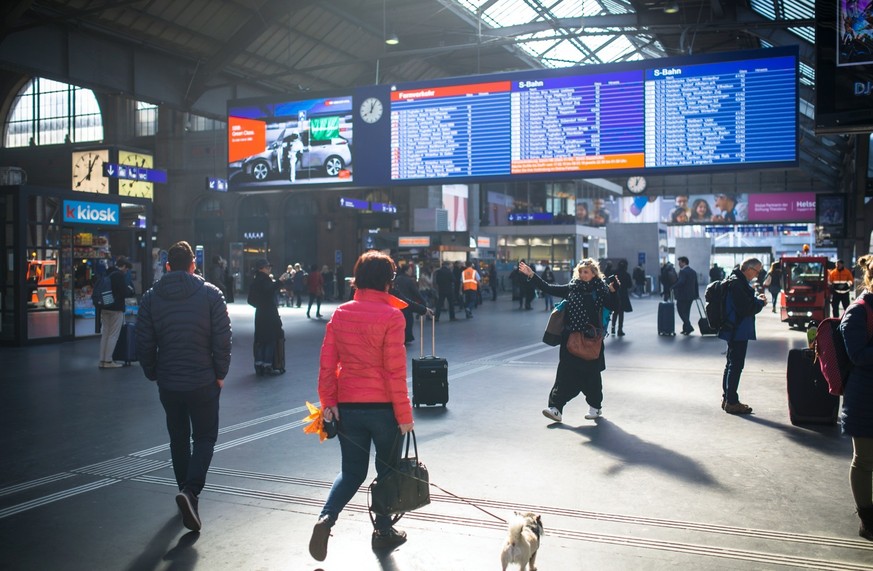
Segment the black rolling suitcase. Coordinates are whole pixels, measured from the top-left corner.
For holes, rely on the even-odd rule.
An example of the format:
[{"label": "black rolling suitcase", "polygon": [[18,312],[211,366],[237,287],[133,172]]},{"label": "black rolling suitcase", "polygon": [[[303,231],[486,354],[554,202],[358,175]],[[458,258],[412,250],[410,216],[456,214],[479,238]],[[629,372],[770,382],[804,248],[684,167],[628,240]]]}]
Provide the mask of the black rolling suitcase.
[{"label": "black rolling suitcase", "polygon": [[421,405],[446,405],[449,399],[448,390],[448,365],[446,359],[435,356],[435,322],[432,318],[432,354],[424,357],[424,327],[423,323],[426,317],[422,316],[420,330],[420,358],[412,360],[412,403],[415,408]]},{"label": "black rolling suitcase", "polygon": [[120,334],[112,355],[113,361],[118,361],[123,362],[125,366],[130,366],[133,361],[137,361],[136,342],[136,326],[135,322],[126,322],[123,323]]},{"label": "black rolling suitcase", "polygon": [[670,301],[663,301],[659,303],[658,310],[657,319],[658,335],[671,336],[675,336],[675,304],[671,294]]},{"label": "black rolling suitcase", "polygon": [[700,317],[698,321],[698,328],[701,335],[717,335],[718,330],[710,326],[710,325],[706,317],[702,300],[698,298],[694,301]]},{"label": "black rolling suitcase", "polygon": [[789,351],[787,370],[787,389],[789,418],[792,424],[836,424],[839,410],[839,397],[832,395],[828,392],[828,385],[821,373],[819,366],[814,360],[814,351],[810,349],[793,349]]}]

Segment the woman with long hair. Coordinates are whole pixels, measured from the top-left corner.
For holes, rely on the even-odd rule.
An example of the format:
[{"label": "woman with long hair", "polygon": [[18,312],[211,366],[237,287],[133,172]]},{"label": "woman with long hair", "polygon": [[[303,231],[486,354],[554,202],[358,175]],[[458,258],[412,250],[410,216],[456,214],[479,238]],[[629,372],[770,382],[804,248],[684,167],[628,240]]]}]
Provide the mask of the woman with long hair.
[{"label": "woman with long hair", "polygon": [[604,281],[597,261],[589,257],[579,262],[574,271],[574,277],[569,283],[561,285],[545,283],[525,262],[519,262],[519,271],[529,279],[533,286],[543,291],[567,300],[565,311],[565,326],[560,347],[559,363],[554,384],[549,395],[547,408],[543,409],[543,415],[555,422],[562,422],[563,407],[581,392],[585,395],[589,410],[586,419],[594,419],[602,417],[602,403],[603,397],[601,372],[606,369],[603,345],[597,358],[593,360],[585,360],[570,353],[566,345],[572,332],[594,331],[604,334],[603,308],[614,310],[619,302],[615,293],[620,285],[617,278],[607,285]]},{"label": "woman with long hair", "polygon": [[707,223],[711,221],[712,217],[712,211],[706,199],[699,198],[693,201],[690,217],[690,221],[696,223]]}]

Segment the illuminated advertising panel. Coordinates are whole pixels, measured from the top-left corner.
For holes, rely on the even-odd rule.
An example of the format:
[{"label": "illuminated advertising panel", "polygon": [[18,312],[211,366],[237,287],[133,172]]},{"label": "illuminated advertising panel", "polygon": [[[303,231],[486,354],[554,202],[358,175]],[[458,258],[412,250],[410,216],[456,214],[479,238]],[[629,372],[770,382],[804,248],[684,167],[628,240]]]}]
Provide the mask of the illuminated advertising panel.
[{"label": "illuminated advertising panel", "polygon": [[347,185],[353,181],[352,144],[353,140],[352,97],[348,95],[295,101],[257,100],[230,101],[228,109],[228,181],[230,190],[272,190],[303,185]]},{"label": "illuminated advertising panel", "polygon": [[815,82],[816,86],[815,115],[815,133],[868,133],[873,130],[873,0],[816,0],[815,5],[816,22],[815,29]]}]

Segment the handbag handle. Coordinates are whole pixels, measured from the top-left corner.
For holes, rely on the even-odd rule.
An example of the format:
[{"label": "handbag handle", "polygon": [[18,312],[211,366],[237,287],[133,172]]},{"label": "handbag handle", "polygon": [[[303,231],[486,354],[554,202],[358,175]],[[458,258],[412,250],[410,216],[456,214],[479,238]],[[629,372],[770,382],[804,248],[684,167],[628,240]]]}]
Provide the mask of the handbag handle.
[{"label": "handbag handle", "polygon": [[413,445],[414,455],[412,458],[418,459],[417,442],[415,435],[414,430],[410,430],[406,435],[406,441],[405,458],[410,458],[409,453],[410,443],[411,441]]}]

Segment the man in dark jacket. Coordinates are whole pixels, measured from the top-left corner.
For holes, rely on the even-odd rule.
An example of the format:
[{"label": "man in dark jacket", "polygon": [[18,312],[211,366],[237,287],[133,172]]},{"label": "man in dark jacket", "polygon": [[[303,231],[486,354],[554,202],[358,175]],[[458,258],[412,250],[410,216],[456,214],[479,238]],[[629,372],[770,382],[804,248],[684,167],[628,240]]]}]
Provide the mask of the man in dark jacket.
[{"label": "man in dark jacket", "polygon": [[439,269],[434,272],[434,281],[437,289],[438,297],[435,310],[435,321],[439,321],[439,317],[444,303],[447,299],[450,320],[455,320],[454,297],[454,276],[452,271],[450,262],[444,261]]},{"label": "man in dark jacket", "polygon": [[231,348],[231,327],[226,304],[220,290],[195,274],[194,252],[187,242],[177,242],[168,251],[168,271],[154,287],[144,294],[140,305],[136,330],[138,356],[146,377],[157,382],[161,402],[165,410],[174,474],[180,491],[175,497],[185,528],[199,532],[201,525],[198,508],[198,496],[203,488],[217,438],[219,423],[219,397],[230,364]]},{"label": "man in dark jacket", "polygon": [[133,289],[127,282],[127,273],[132,267],[132,263],[124,256],[118,258],[114,267],[109,268],[106,275],[110,278],[113,298],[113,302],[100,308],[101,339],[100,348],[100,361],[98,366],[102,369],[123,367],[122,363],[114,362],[112,356],[120,335],[124,322],[125,298],[135,295]]},{"label": "man in dark jacket", "polygon": [[[426,307],[425,301],[421,295],[414,276],[414,271],[415,267],[411,264],[404,264],[399,267],[392,286],[392,294],[407,302],[412,301],[420,307]],[[406,320],[405,339],[405,343],[409,343],[414,340],[413,327],[414,319],[412,315],[414,311],[410,305],[401,310]]]},{"label": "man in dark jacket", "polygon": [[690,319],[690,309],[695,300],[699,297],[699,289],[697,275],[695,271],[690,267],[688,257],[681,256],[677,259],[679,267],[678,278],[672,289],[676,303],[676,308],[683,325],[681,332],[684,335],[689,335],[695,331]]},{"label": "man in dark jacket", "polygon": [[756,294],[756,290],[750,285],[751,280],[757,277],[763,268],[762,262],[755,258],[748,258],[727,277],[724,311],[725,319],[718,336],[727,342],[726,363],[723,375],[723,390],[722,409],[729,414],[750,414],[753,408],[739,401],[738,391],[739,381],[744,365],[749,340],[756,340],[755,317],[767,303],[764,293]]}]

